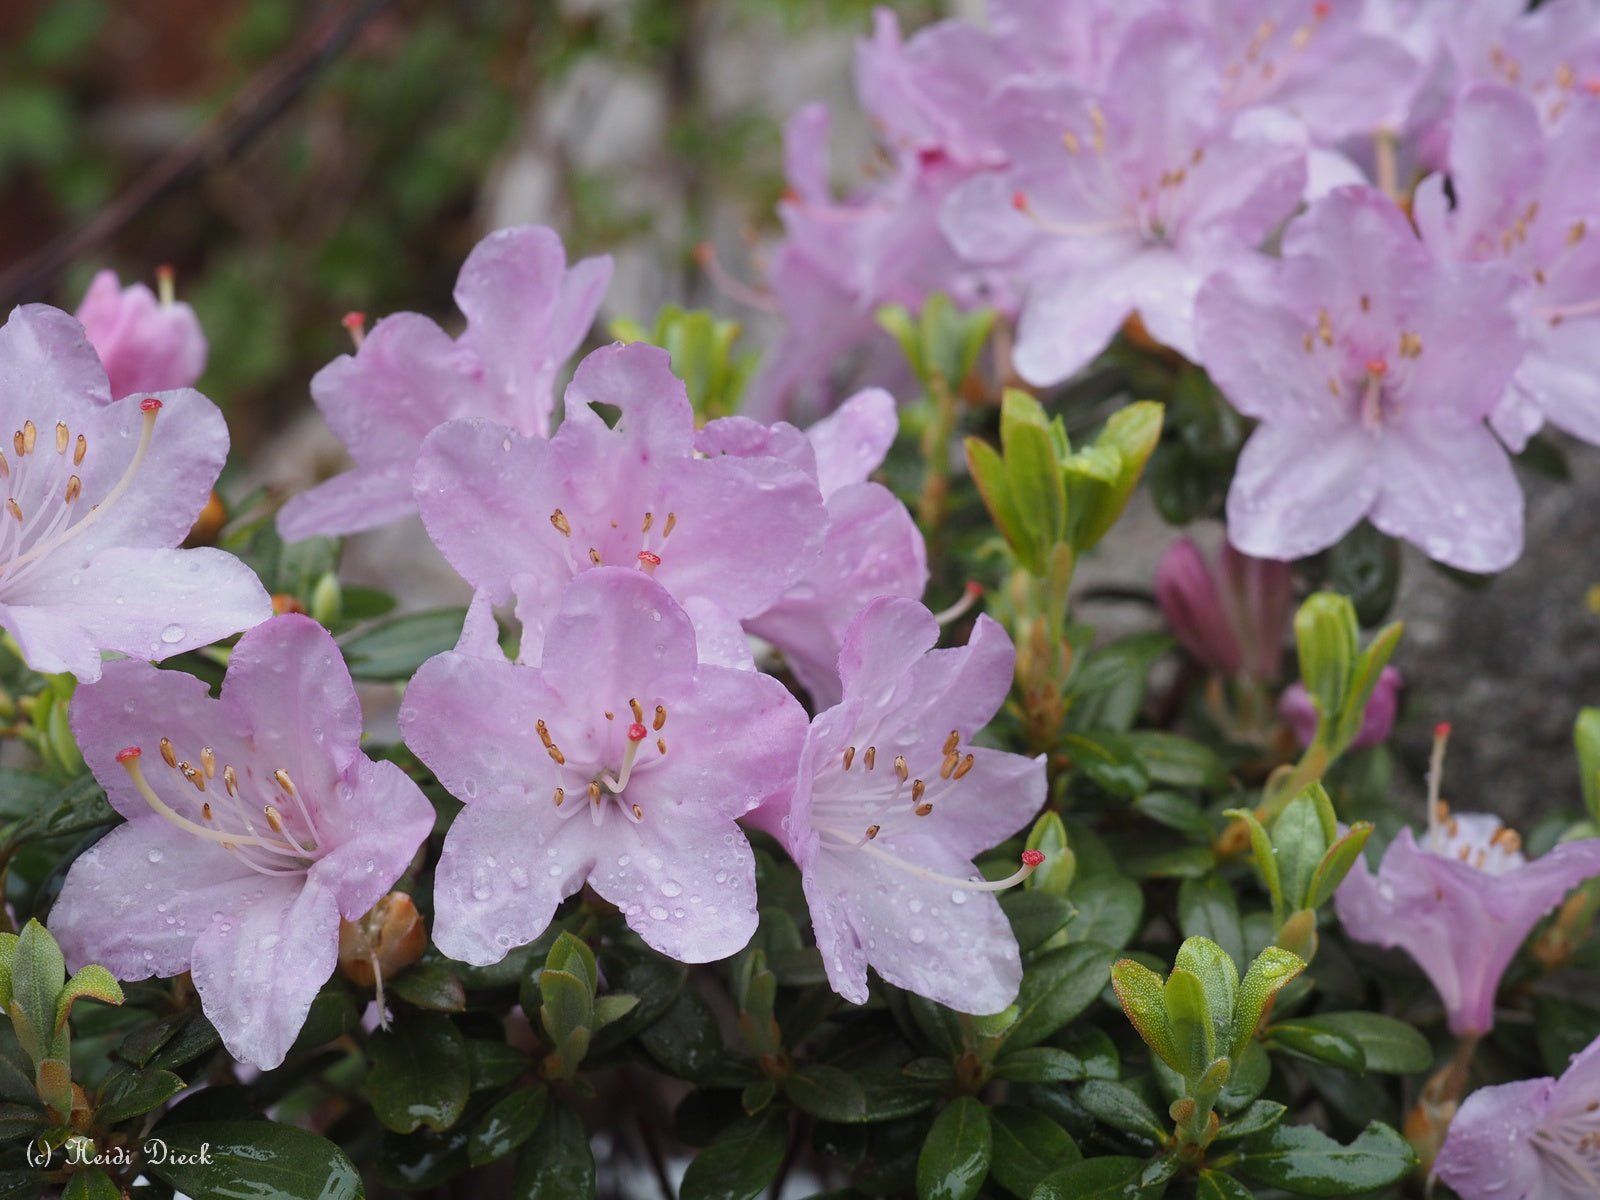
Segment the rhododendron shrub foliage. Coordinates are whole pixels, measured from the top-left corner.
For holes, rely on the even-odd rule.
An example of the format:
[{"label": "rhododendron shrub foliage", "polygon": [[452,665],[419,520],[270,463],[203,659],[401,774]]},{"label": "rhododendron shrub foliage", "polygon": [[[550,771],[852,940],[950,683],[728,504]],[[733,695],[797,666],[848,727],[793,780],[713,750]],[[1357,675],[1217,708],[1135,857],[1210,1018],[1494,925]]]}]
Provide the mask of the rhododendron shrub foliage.
[{"label": "rhododendron shrub foliage", "polygon": [[[1592,475],[1600,426],[1600,12],[1585,0],[1312,3],[1307,0],[989,0],[982,14],[908,30],[882,10],[857,48],[855,87],[879,143],[876,169],[849,183],[828,160],[829,112],[808,105],[782,131],[787,187],[746,283],[706,248],[697,257],[735,304],[768,309],[765,331],[670,306],[649,326],[611,309],[612,261],[533,224],[488,232],[460,266],[453,313],[349,314],[350,347],[305,384],[348,461],[296,495],[247,490],[206,383],[206,308],[101,270],[75,312],[27,302],[0,325],[0,735],[10,739],[0,771],[0,1190],[6,1197],[799,1196],[1274,1198],[1288,1195],[1570,1200],[1600,1196],[1600,713],[1589,694],[1544,698],[1574,731],[1576,781],[1558,795],[1447,770],[1446,747],[1488,731],[1408,653],[1401,569],[1482,585],[1538,544],[1524,517],[1525,464]],[[459,580],[459,606],[418,610],[403,561],[384,590],[341,579],[341,540],[399,523]]]}]

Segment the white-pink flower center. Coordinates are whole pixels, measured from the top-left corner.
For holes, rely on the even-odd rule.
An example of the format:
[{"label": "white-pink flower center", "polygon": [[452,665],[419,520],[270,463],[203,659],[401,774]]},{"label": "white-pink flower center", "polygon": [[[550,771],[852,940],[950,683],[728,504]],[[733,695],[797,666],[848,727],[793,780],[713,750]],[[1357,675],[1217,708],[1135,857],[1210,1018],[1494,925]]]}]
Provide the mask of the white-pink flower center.
[{"label": "white-pink flower center", "polygon": [[[617,761],[585,764],[572,762],[556,742],[543,718],[536,720],[535,730],[546,752],[555,764],[573,776],[570,791],[566,783],[553,789],[552,801],[562,819],[566,821],[581,811],[588,811],[594,824],[600,825],[611,800],[627,820],[637,825],[644,820],[645,810],[633,795],[624,801],[623,796],[632,777],[652,768],[666,757],[669,745],[661,734],[668,719],[668,711],[664,704],[656,704],[647,724],[645,708],[637,698],[630,698],[626,706],[634,719],[624,728],[623,748]],[[653,752],[640,761],[641,748],[653,736]],[[603,714],[609,726],[617,720],[616,712],[607,709]]]},{"label": "white-pink flower center", "polygon": [[661,553],[678,523],[677,514],[671,511],[658,523],[653,509],[647,509],[643,516],[635,550],[633,539],[621,534],[621,522],[616,519],[609,520],[609,529],[603,530],[587,548],[586,555],[580,557],[574,553],[574,530],[569,518],[560,507],[550,514],[551,525],[562,537],[563,552],[574,576],[589,566],[616,565],[631,565],[651,576],[662,563]]}]

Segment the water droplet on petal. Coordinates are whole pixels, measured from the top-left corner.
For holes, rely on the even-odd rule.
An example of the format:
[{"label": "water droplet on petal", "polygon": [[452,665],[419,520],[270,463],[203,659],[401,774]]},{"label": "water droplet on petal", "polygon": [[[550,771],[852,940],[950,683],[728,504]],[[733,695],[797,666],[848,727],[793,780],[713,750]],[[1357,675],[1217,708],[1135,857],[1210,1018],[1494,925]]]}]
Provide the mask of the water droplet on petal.
[{"label": "water droplet on petal", "polygon": [[161,632],[160,636],[163,643],[169,644],[175,644],[181,641],[185,635],[184,626],[174,623],[166,626]]}]

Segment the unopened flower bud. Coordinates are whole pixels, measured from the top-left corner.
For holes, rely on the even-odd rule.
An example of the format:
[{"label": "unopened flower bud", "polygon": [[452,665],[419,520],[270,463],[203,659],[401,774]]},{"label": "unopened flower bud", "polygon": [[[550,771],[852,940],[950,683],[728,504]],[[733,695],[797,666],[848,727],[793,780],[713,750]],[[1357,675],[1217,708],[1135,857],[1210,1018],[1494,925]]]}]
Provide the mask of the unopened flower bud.
[{"label": "unopened flower bud", "polygon": [[368,913],[356,922],[340,920],[339,963],[342,973],[360,987],[374,987],[380,979],[391,979],[418,961],[427,945],[427,929],[410,896],[402,892],[391,892],[381,898]]}]

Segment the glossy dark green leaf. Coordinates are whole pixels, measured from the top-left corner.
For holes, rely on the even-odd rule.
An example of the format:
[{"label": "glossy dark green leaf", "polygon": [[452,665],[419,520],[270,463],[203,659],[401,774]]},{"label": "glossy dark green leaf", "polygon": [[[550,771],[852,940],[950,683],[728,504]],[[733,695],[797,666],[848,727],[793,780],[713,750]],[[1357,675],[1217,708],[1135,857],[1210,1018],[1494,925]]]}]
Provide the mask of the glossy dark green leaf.
[{"label": "glossy dark green leaf", "polygon": [[1267,1100],[1257,1100],[1221,1124],[1217,1136],[1219,1141],[1234,1140],[1249,1137],[1267,1130],[1279,1123],[1288,1110],[1283,1104]]},{"label": "glossy dark green leaf", "polygon": [[1563,998],[1538,994],[1534,999],[1534,1027],[1542,1061],[1547,1073],[1554,1076],[1564,1072],[1572,1057],[1600,1036],[1600,1009]]},{"label": "glossy dark green leaf", "polygon": [[1070,682],[1074,699],[1071,715],[1072,727],[1082,729],[1099,728],[1123,731],[1130,729],[1142,706],[1149,667],[1172,647],[1172,639],[1166,635],[1146,633],[1120,639],[1092,651],[1082,659]]},{"label": "glossy dark green leaf", "polygon": [[95,1119],[101,1125],[110,1125],[146,1113],[164,1103],[188,1086],[181,1077],[170,1071],[150,1069],[115,1074],[101,1087],[95,1112]]},{"label": "glossy dark green leaf", "polygon": [[472,1129],[467,1146],[469,1160],[474,1167],[495,1161],[513,1152],[531,1136],[544,1116],[549,1102],[549,1090],[540,1084],[518,1089],[491,1107],[476,1123]]},{"label": "glossy dark green leaf", "polygon": [[1165,1139],[1169,1131],[1158,1115],[1131,1089],[1117,1082],[1091,1079],[1077,1090],[1077,1101],[1098,1120],[1120,1131],[1137,1135],[1159,1144]]},{"label": "glossy dark green leaf", "polygon": [[410,1133],[422,1125],[438,1131],[450,1128],[463,1114],[470,1090],[470,1069],[464,1041],[451,1020],[442,1014],[414,1012],[402,1014],[389,1030],[373,1034],[369,1044],[372,1066],[367,1082],[375,1113],[386,1127],[400,1133]]},{"label": "glossy dark green leaf", "polygon": [[98,1166],[74,1172],[62,1193],[62,1200],[122,1200],[123,1190]]},{"label": "glossy dark green leaf", "polygon": [[1353,1038],[1328,1026],[1315,1024],[1310,1021],[1296,1020],[1274,1024],[1268,1027],[1266,1034],[1274,1047],[1314,1061],[1324,1062],[1359,1075],[1366,1071],[1366,1059],[1360,1043]]},{"label": "glossy dark green leaf", "polygon": [[759,1116],[738,1121],[726,1129],[690,1162],[679,1192],[680,1200],[755,1200],[764,1193],[782,1165],[789,1138],[788,1121],[785,1113],[768,1109]]},{"label": "glossy dark green leaf", "polygon": [[1240,1143],[1237,1152],[1238,1169],[1253,1180],[1300,1195],[1343,1197],[1396,1183],[1415,1166],[1415,1155],[1407,1141],[1391,1127],[1373,1122],[1348,1147],[1341,1144],[1309,1125],[1278,1125],[1266,1133]]},{"label": "glossy dark green leaf", "polygon": [[837,1067],[822,1063],[811,1063],[799,1068],[782,1082],[783,1093],[797,1107],[822,1119],[847,1123],[867,1120],[867,1098],[864,1088],[851,1074]]},{"label": "glossy dark green leaf", "polygon": [[1045,1177],[1081,1159],[1081,1154],[1075,1141],[1059,1124],[1035,1110],[1017,1105],[1003,1105],[990,1109],[989,1114],[993,1145],[993,1154],[990,1169],[991,1178],[1019,1200],[1031,1200],[1034,1190]]},{"label": "glossy dark green leaf", "polygon": [[210,1021],[197,1009],[136,1026],[125,1035],[116,1052],[119,1057],[138,1066],[154,1066],[172,1069],[184,1065],[221,1044],[220,1039]]},{"label": "glossy dark green leaf", "polygon": [[476,1091],[501,1087],[513,1082],[529,1069],[530,1062],[526,1052],[503,1042],[477,1038],[465,1039],[465,1047],[471,1090]]},{"label": "glossy dark green leaf", "polygon": [[594,1158],[585,1127],[580,1117],[564,1104],[553,1103],[519,1155],[513,1185],[514,1200],[577,1200],[594,1196],[596,1182]]},{"label": "glossy dark green leaf", "polygon": [[1242,1053],[1233,1059],[1233,1068],[1229,1081],[1217,1101],[1217,1109],[1224,1114],[1242,1111],[1256,1099],[1269,1082],[1272,1070],[1270,1057],[1259,1042],[1251,1041]]},{"label": "glossy dark green leaf", "polygon": [[437,964],[423,963],[412,968],[389,983],[388,990],[391,995],[415,1007],[442,1012],[462,1012],[466,1006],[466,994],[461,980],[452,972]]},{"label": "glossy dark green leaf", "polygon": [[158,1128],[155,1135],[163,1149],[147,1156],[145,1170],[180,1191],[209,1200],[358,1200],[364,1194],[359,1173],[343,1151],[327,1139],[297,1127],[265,1121],[199,1122]]},{"label": "glossy dark green leaf", "polygon": [[1086,1159],[1053,1173],[1042,1179],[1031,1200],[1151,1200],[1163,1194],[1165,1183],[1149,1187],[1141,1185],[1141,1179],[1150,1164],[1150,1160],[1123,1156],[1103,1156]]},{"label": "glossy dark green leaf", "polygon": [[427,659],[453,648],[459,638],[466,615],[466,609],[452,608],[404,614],[380,620],[354,631],[339,641],[353,679],[371,681],[408,680]]},{"label": "glossy dark green leaf", "polygon": [[1195,1200],[1252,1200],[1254,1194],[1242,1183],[1230,1176],[1214,1170],[1201,1171],[1196,1181]]},{"label": "glossy dark green leaf", "polygon": [[1133,802],[1133,809],[1142,816],[1184,835],[1188,840],[1208,845],[1214,836],[1213,823],[1197,801],[1182,793],[1166,790],[1157,790],[1146,793]]},{"label": "glossy dark green leaf", "polygon": [[638,1042],[663,1069],[674,1076],[693,1081],[701,1081],[716,1067],[723,1050],[722,1035],[715,1016],[702,998],[692,990],[684,989],[661,1017],[638,1035]]},{"label": "glossy dark green leaf", "polygon": [[1043,944],[1068,924],[1075,912],[1075,907],[1068,899],[1045,891],[1014,889],[1000,896],[1001,907],[1010,921],[1021,952],[1027,954]]},{"label": "glossy dark green leaf", "polygon": [[1080,1082],[1088,1077],[1084,1062],[1073,1053],[1051,1046],[1035,1046],[1000,1055],[993,1066],[998,1077],[1019,1083],[1040,1084]]},{"label": "glossy dark green leaf", "polygon": [[1114,952],[1105,946],[1080,942],[1043,955],[1026,968],[1017,1000],[1018,1018],[1006,1036],[1005,1045],[1008,1051],[1019,1050],[1043,1041],[1085,1010],[1096,998],[1109,981]]},{"label": "glossy dark green leaf", "polygon": [[1126,735],[1143,764],[1152,782],[1167,787],[1206,791],[1218,791],[1227,787],[1228,773],[1226,765],[1209,746],[1194,740],[1158,730],[1135,730]]},{"label": "glossy dark green leaf", "polygon": [[1314,1016],[1296,1018],[1294,1023],[1300,1026],[1335,1032],[1355,1042],[1363,1052],[1366,1070],[1396,1074],[1416,1074],[1429,1070],[1434,1062],[1433,1050],[1426,1037],[1411,1025],[1377,1013],[1352,1011],[1319,1013]]},{"label": "glossy dark green leaf", "polygon": [[1076,910],[1067,924],[1067,936],[1074,942],[1095,942],[1116,950],[1126,946],[1138,931],[1143,915],[1143,892],[1136,881],[1118,872],[1109,871],[1086,875],[1080,872],[1067,897]]},{"label": "glossy dark green leaf", "polygon": [[973,1200],[987,1176],[993,1152],[993,1142],[987,1110],[982,1103],[968,1095],[953,1101],[940,1112],[926,1138],[918,1159],[916,1185],[918,1200]]}]

